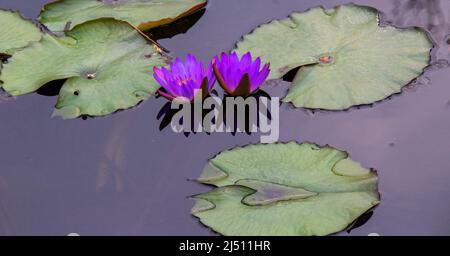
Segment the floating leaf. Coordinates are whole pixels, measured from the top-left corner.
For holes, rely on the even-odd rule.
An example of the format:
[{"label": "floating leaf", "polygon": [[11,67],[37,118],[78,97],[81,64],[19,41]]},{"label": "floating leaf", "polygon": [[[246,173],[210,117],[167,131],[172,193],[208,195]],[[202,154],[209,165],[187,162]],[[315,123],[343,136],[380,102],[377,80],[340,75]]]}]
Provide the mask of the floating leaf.
[{"label": "floating leaf", "polygon": [[25,19],[18,13],[4,10],[0,10],[0,54],[11,55],[17,50],[26,46],[31,42],[40,40],[42,35],[40,29],[34,24],[30,21]]},{"label": "floating leaf", "polygon": [[401,29],[390,26],[380,26],[379,21],[379,15],[376,9],[349,4],[341,6],[328,10],[321,8],[315,8],[303,13],[294,13],[287,19],[273,22],[263,25],[244,37],[242,41],[237,44],[237,50],[241,55],[250,50],[254,56],[260,56],[266,61],[271,63],[272,74],[270,78],[276,79],[280,78],[292,70],[301,67],[295,77],[292,85],[284,101],[293,103],[297,107],[316,109],[341,110],[357,105],[368,104],[384,99],[393,94],[401,92],[401,88],[420,75],[429,64],[430,58],[430,51],[433,46],[426,33],[419,28]]},{"label": "floating leaf", "polygon": [[207,193],[195,196],[196,204],[192,210],[192,214],[200,219],[203,224],[224,235],[327,235],[344,230],[359,217],[377,205],[380,199],[377,189],[378,178],[375,171],[365,169],[349,158],[347,153],[328,146],[321,147],[308,143],[299,144],[295,142],[284,144],[252,145],[223,152],[210,160],[199,179],[203,183],[219,187]]},{"label": "floating leaf", "polygon": [[55,114],[67,118],[75,118],[81,115],[100,116],[109,114],[118,110],[130,108],[147,98],[156,91],[159,87],[152,77],[154,66],[165,65],[168,59],[160,49],[158,45],[125,22],[111,19],[102,19],[77,26],[64,37],[56,37],[46,34],[41,41],[33,43],[25,49],[15,54],[4,67],[0,79],[4,82],[3,88],[11,94],[15,96],[33,92],[49,82],[62,79],[67,79],[60,92],[56,107]]},{"label": "floating leaf", "polygon": [[80,24],[90,20],[101,18],[114,18],[120,20],[126,21],[142,30],[147,30],[162,25],[170,23],[205,7],[208,0],[172,0],[168,1],[154,0],[60,0],[46,5],[43,10],[40,16],[40,21],[52,31],[66,31]]}]

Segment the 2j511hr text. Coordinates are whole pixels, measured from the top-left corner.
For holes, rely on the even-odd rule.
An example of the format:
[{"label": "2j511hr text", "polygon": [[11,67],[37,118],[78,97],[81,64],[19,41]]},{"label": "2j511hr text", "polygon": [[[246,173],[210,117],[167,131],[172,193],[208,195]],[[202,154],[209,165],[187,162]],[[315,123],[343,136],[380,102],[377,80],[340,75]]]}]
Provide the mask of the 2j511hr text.
[{"label": "2j511hr text", "polygon": [[223,243],[222,250],[225,251],[229,252],[242,251],[270,251],[270,242],[268,241],[224,241]]}]

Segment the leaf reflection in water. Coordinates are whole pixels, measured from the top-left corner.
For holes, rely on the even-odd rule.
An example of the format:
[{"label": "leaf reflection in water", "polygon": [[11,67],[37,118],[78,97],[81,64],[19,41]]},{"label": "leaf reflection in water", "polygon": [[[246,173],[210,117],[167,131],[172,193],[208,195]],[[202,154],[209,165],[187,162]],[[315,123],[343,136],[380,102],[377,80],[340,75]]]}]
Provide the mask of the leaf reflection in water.
[{"label": "leaf reflection in water", "polygon": [[109,138],[106,144],[104,156],[100,163],[98,171],[97,181],[96,186],[98,190],[103,190],[111,181],[113,184],[116,192],[123,192],[125,188],[124,179],[124,175],[126,164],[126,159],[125,154],[127,143],[127,139],[125,135],[128,127],[128,123],[127,120],[122,120],[127,117],[124,116],[115,120],[113,127],[108,138]]},{"label": "leaf reflection in water", "polygon": [[11,220],[10,215],[6,209],[4,202],[4,195],[6,194],[7,190],[7,182],[1,175],[0,178],[0,236],[14,235],[14,226]]},{"label": "leaf reflection in water", "polygon": [[450,1],[434,0],[393,0],[393,8],[389,17],[396,26],[406,27],[404,26],[417,26],[422,27],[428,30],[432,37],[439,47],[435,52],[437,64],[442,64],[442,60],[444,60],[448,63],[446,65],[438,65],[438,68],[445,68],[449,67],[448,62],[450,61],[450,48],[448,42],[450,39]]}]

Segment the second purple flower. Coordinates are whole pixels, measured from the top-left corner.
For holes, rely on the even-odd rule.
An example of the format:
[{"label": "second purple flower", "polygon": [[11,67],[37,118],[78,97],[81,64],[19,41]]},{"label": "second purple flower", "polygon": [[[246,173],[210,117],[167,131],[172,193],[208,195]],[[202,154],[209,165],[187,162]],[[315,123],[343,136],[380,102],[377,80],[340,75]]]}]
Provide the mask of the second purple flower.
[{"label": "second purple flower", "polygon": [[270,72],[270,66],[267,62],[261,69],[261,60],[258,56],[253,62],[250,51],[243,55],[241,59],[238,58],[237,54],[234,52],[230,54],[222,53],[220,57],[216,56],[213,61],[214,72],[221,87],[231,96],[243,96],[245,97],[257,91],[267,78]]}]

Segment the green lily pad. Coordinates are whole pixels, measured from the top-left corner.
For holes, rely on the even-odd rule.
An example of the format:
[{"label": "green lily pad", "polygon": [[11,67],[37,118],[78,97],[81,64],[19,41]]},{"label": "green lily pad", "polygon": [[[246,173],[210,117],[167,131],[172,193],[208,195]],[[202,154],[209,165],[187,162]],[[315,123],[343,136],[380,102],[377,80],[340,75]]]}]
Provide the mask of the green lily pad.
[{"label": "green lily pad", "polygon": [[295,142],[284,144],[266,144],[252,145],[223,152],[209,161],[199,179],[201,183],[214,185],[218,187],[207,193],[192,197],[197,201],[191,213],[200,219],[203,224],[224,235],[299,235],[304,236],[332,234],[344,230],[359,217],[379,204],[380,196],[378,192],[378,178],[375,171],[366,169],[349,158],[347,153],[328,146],[320,147],[310,143],[299,144]]},{"label": "green lily pad", "polygon": [[275,21],[259,27],[237,44],[237,52],[243,54],[248,51],[270,63],[272,71],[270,78],[275,79],[281,78],[291,70],[300,67],[294,79],[291,87],[283,102],[291,102],[297,107],[314,109],[341,110],[357,105],[370,104],[386,98],[393,94],[401,92],[402,87],[423,73],[424,68],[428,66],[430,61],[430,51],[433,45],[425,32],[418,28],[402,29],[379,24],[379,14],[376,9],[350,4],[327,10],[320,7],[311,9],[303,13],[293,13],[288,19]]},{"label": "green lily pad", "polygon": [[0,54],[8,55],[12,55],[15,51],[22,48],[26,46],[31,42],[40,40],[42,36],[40,29],[34,24],[30,21],[25,19],[18,13],[0,9]]},{"label": "green lily pad", "polygon": [[109,19],[100,19],[77,26],[64,37],[57,37],[46,34],[41,41],[33,43],[23,50],[13,55],[8,64],[4,65],[0,78],[3,82],[3,88],[12,95],[16,96],[34,92],[47,83],[56,80],[67,79],[60,92],[54,114],[67,118],[75,118],[82,115],[97,116],[106,115],[122,109],[126,109],[134,106],[154,93],[159,87],[152,77],[154,66],[167,65],[168,58],[156,43],[152,41],[126,22]]},{"label": "green lily pad", "polygon": [[198,10],[203,8],[207,5],[207,0],[172,0],[168,1],[154,0],[60,0],[46,5],[40,15],[40,21],[52,31],[67,31],[76,26],[87,21],[102,18],[114,18],[120,20],[126,21],[143,31],[162,25],[170,23],[178,19],[193,13]]}]

